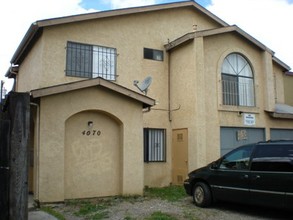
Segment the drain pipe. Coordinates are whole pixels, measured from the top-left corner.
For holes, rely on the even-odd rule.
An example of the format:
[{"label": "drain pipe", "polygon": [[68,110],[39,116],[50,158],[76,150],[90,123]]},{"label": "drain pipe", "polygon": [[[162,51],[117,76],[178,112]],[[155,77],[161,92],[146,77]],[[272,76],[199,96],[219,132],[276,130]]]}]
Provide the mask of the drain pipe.
[{"label": "drain pipe", "polygon": [[172,120],[171,107],[171,81],[170,77],[171,79],[170,67],[170,63],[171,51],[167,51],[168,53],[168,108],[169,122],[173,121]]},{"label": "drain pipe", "polygon": [[[39,167],[40,161],[39,163],[40,141],[40,108],[39,104],[31,102],[30,105],[36,107],[37,114],[36,119],[36,129],[35,133],[36,137],[36,145],[35,144],[34,148],[36,147],[36,151],[34,150],[34,155],[35,153],[36,152],[36,159],[34,156],[34,167],[35,165],[35,160],[36,162],[36,175],[34,175],[33,183],[35,184],[36,182],[36,187],[37,197],[35,197],[35,200],[37,204],[38,207],[39,205]],[[34,168],[35,170],[35,167]]]}]

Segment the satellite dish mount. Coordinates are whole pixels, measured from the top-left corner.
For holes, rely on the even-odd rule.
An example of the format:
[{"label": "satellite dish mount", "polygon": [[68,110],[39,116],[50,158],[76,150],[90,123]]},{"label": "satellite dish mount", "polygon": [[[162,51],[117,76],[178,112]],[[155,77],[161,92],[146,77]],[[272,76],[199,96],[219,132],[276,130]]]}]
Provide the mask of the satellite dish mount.
[{"label": "satellite dish mount", "polygon": [[133,82],[134,86],[135,86],[142,92],[146,95],[147,95],[147,92],[150,85],[152,81],[152,77],[150,76],[146,77],[142,82],[137,81],[139,80],[134,80]]}]

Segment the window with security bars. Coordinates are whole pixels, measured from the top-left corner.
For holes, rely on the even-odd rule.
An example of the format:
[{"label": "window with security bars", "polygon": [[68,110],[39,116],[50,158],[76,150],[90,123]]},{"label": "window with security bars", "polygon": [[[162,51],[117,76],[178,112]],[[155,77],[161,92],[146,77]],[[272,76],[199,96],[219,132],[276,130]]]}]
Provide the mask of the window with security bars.
[{"label": "window with security bars", "polygon": [[225,58],[222,67],[222,91],[223,103],[224,105],[243,106],[255,106],[255,98],[254,83],[254,79],[252,69],[250,65],[246,59],[241,55],[236,53],[232,53]]},{"label": "window with security bars", "polygon": [[102,46],[85,44],[72,42],[67,42],[66,53],[66,75],[68,76],[89,78],[93,78],[100,77],[109,80],[116,80],[116,62],[117,52],[115,48],[106,47]]},{"label": "window with security bars", "polygon": [[147,162],[165,162],[166,160],[166,130],[164,129],[158,129],[144,128],[144,161]]}]

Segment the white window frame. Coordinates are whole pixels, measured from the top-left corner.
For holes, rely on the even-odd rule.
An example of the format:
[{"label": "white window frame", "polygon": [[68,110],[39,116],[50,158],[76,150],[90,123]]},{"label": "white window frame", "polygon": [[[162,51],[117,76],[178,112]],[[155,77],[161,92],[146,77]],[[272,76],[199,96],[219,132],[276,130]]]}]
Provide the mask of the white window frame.
[{"label": "white window frame", "polygon": [[255,96],[254,81],[254,77],[253,72],[251,66],[246,58],[240,54],[236,53],[230,53],[224,60],[221,71],[222,77],[222,97],[223,105],[244,106],[251,107],[255,107]]}]

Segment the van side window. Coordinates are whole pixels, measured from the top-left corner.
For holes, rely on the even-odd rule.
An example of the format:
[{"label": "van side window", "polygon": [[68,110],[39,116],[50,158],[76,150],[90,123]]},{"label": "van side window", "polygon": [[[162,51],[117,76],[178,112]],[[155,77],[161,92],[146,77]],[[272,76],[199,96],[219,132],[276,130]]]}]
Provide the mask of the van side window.
[{"label": "van side window", "polygon": [[293,172],[293,145],[259,145],[258,147],[257,145],[255,152],[253,156],[251,170],[256,171],[264,171],[285,172]]},{"label": "van side window", "polygon": [[223,158],[220,165],[220,169],[240,170],[248,170],[249,168],[249,162],[253,146],[254,145],[248,145],[246,146],[245,146],[233,151],[225,156]]}]

